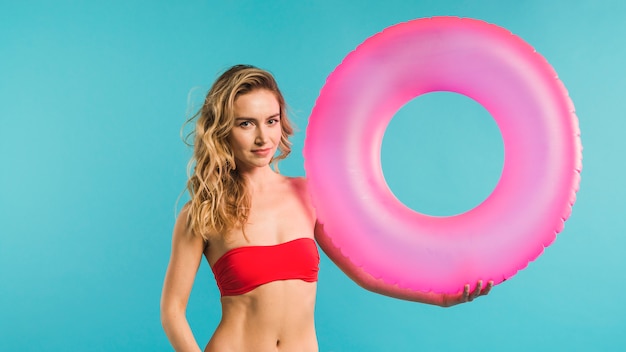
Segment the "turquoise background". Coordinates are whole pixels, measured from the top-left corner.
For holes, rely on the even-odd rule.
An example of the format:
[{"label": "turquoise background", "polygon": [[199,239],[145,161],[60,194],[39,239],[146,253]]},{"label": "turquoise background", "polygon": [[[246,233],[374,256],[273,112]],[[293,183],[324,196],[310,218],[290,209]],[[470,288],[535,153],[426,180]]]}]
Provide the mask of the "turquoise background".
[{"label": "turquoise background", "polygon": [[[304,176],[302,151],[307,119],[327,75],[363,40],[391,25],[416,18],[446,15],[477,18],[502,26],[526,40],[552,64],[570,92],[580,120],[584,150],[583,180],[573,214],[554,244],[524,270],[476,302],[447,309],[392,299],[365,291],[353,283],[323,255],[321,266],[316,322],[321,351],[484,351],[621,350],[626,348],[625,249],[626,216],[624,176],[626,89],[626,3],[622,1],[390,1],[100,1],[0,1],[0,351],[171,351],[159,322],[159,297],[168,259],[177,198],[184,188],[189,151],[178,136],[189,106],[195,105],[220,71],[235,63],[250,63],[273,71],[291,107],[293,120],[299,127],[291,157],[280,165],[283,174]],[[451,93],[434,93],[411,101],[390,124],[383,145],[383,167],[391,188],[406,204],[426,213],[446,215],[468,210],[486,197],[496,184],[502,164],[502,142],[494,122],[478,103]],[[203,348],[219,320],[219,294],[208,266],[203,262],[190,299],[188,317],[198,342]]]}]

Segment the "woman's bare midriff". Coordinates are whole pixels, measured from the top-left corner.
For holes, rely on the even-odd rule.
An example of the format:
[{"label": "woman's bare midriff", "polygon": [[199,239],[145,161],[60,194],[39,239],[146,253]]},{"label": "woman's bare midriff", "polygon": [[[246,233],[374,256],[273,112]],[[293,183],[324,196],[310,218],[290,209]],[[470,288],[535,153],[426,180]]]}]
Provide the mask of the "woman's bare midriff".
[{"label": "woman's bare midriff", "polygon": [[209,343],[205,348],[205,352],[278,352],[288,352],[292,351],[305,352],[318,352],[318,346],[314,324],[314,312],[316,288],[316,283],[311,283],[300,280],[283,280],[264,284],[245,294],[236,296],[226,296],[221,298],[222,308],[222,319]]}]

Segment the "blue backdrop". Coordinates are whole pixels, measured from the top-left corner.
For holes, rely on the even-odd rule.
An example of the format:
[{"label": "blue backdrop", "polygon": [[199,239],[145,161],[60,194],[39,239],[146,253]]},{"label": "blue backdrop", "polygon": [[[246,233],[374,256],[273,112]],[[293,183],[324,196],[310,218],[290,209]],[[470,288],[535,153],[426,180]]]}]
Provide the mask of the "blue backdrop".
[{"label": "blue backdrop", "polygon": [[[162,282],[168,259],[176,199],[184,188],[189,151],[180,140],[179,131],[188,110],[208,88],[218,72],[235,63],[251,63],[274,72],[291,107],[292,118],[299,127],[291,157],[280,165],[283,174],[304,175],[302,149],[307,119],[327,75],[363,40],[390,25],[416,18],[443,15],[478,18],[506,28],[526,40],[554,66],[576,105],[584,144],[583,178],[573,214],[554,244],[514,278],[494,288],[491,294],[470,304],[445,309],[383,297],[357,287],[323,255],[321,266],[316,321],[321,351],[506,350],[623,350],[626,346],[625,260],[626,190],[624,183],[626,63],[626,6],[624,1],[384,1],[357,1],[100,1],[0,1],[0,351],[171,351],[159,322],[159,301]],[[468,210],[485,198],[497,183],[503,159],[502,142],[496,126],[482,107],[467,98],[449,93],[434,93],[414,100],[398,113],[388,128],[383,145],[383,168],[391,188],[407,205],[430,214],[447,215]],[[190,300],[188,316],[199,343],[204,346],[220,318],[219,294],[208,266],[203,262]]]}]

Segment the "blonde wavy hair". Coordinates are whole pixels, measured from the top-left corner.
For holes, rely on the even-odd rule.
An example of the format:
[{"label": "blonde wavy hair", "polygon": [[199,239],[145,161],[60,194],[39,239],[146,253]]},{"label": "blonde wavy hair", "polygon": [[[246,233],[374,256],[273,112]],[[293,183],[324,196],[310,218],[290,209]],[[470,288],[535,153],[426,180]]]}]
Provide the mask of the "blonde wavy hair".
[{"label": "blonde wavy hair", "polygon": [[282,133],[278,148],[279,152],[272,160],[271,165],[278,171],[276,163],[287,157],[291,150],[291,144],[288,139],[293,133],[293,129],[287,117],[285,100],[273,76],[267,71],[248,65],[235,65],[219,76],[209,91],[200,110],[185,123],[195,122],[195,130],[188,135],[186,140],[193,138],[193,155],[189,163],[187,188],[191,199],[187,205],[188,217],[188,225],[193,235],[198,235],[208,242],[209,235],[220,234],[224,235],[229,230],[240,227],[243,229],[248,219],[250,207],[250,194],[245,182],[237,170],[235,159],[228,138],[234,124],[234,102],[240,96],[261,89],[268,90],[274,94],[280,106],[280,122]]}]

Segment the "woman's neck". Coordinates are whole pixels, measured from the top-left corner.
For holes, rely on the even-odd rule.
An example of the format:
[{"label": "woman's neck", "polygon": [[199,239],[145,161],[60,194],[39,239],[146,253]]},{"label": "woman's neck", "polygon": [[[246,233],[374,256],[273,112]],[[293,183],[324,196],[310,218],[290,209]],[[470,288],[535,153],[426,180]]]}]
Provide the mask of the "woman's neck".
[{"label": "woman's neck", "polygon": [[250,187],[251,191],[261,191],[266,188],[270,184],[274,183],[280,175],[277,173],[268,166],[261,168],[254,168],[242,171],[241,171],[240,175],[245,179],[247,183]]}]

